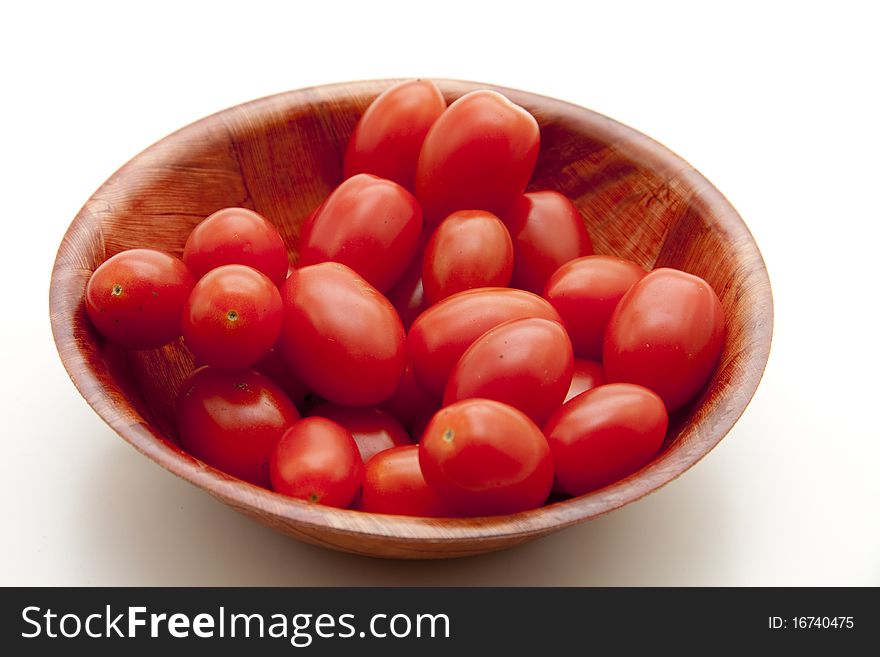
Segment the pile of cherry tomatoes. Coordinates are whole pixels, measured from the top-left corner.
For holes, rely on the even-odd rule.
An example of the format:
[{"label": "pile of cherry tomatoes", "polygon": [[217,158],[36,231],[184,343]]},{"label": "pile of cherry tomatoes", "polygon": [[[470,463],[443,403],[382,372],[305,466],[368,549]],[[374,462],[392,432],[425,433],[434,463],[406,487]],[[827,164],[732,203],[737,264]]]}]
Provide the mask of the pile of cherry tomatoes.
[{"label": "pile of cherry tomatoes", "polygon": [[177,402],[177,426],[182,447],[207,464],[250,483],[315,503],[382,513],[440,517],[506,514],[539,507],[552,495],[577,496],[620,480],[649,463],[664,443],[669,414],[695,397],[715,369],[725,337],[723,309],[712,287],[696,276],[664,267],[647,273],[639,264],[609,255],[595,255],[581,214],[571,200],[553,190],[524,193],[538,157],[539,123],[525,110],[494,91],[471,91],[448,106],[433,82],[420,80],[399,83],[378,96],[359,120],[345,152],[344,180],[302,224],[294,268],[278,230],[258,213],[242,208],[222,208],[191,232],[181,258],[150,249],[125,250],[104,262],[89,279],[84,303],[98,332],[127,349],[152,349],[182,338],[200,366],[182,385]]}]

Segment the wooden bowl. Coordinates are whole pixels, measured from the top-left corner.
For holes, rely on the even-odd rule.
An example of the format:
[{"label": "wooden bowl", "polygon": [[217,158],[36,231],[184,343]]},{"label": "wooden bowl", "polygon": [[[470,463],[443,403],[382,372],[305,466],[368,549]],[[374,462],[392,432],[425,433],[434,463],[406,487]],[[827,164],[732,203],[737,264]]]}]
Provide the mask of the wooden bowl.
[{"label": "wooden bowl", "polygon": [[585,108],[520,91],[460,81],[437,81],[449,101],[476,88],[494,88],[533,113],[541,126],[541,151],[530,189],[557,189],[574,200],[584,214],[596,251],[630,258],[647,267],[669,265],[704,277],[718,293],[727,313],[728,337],[717,371],[699,398],[672,418],[666,444],[652,463],[624,480],[590,494],[515,515],[467,519],[424,519],[381,515],[309,505],[245,483],[207,466],[180,449],[173,420],[173,405],[179,385],[192,368],[192,357],[181,342],[153,351],[127,352],[105,341],[91,326],[84,309],[84,289],[91,272],[107,258],[129,247],[152,247],[180,255],[189,232],[202,218],[225,206],[247,206],[278,225],[295,261],[300,226],[310,211],[341,181],[343,154],[352,128],[371,100],[394,81],[385,80],[350,83],[298,90],[250,102],[207,117],[161,140],[130,161],[101,186],[75,217],[60,246],[52,274],[50,306],[54,338],[63,363],[82,396],[119,435],[151,459],[238,510],[295,538],[334,549],[374,556],[405,558],[441,558],[478,554],[512,546],[612,510],[637,499],[676,478],[714,447],[730,429],[753,396],[768,358],[772,328],[772,299],[767,273],[758,248],[743,221],[721,193],[686,162],[645,135]]}]

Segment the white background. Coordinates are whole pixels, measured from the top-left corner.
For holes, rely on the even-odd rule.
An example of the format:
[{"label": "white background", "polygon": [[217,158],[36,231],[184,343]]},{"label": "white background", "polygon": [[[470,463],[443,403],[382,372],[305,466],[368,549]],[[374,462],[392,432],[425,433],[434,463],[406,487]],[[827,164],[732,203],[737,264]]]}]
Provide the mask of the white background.
[{"label": "white background", "polygon": [[[2,79],[0,162],[2,247],[2,405],[0,585],[109,585],[242,584],[880,585],[880,465],[877,252],[880,241],[880,129],[878,21],[863,4],[737,3],[728,10],[710,9],[709,3],[455,2],[394,4],[365,1],[350,4],[239,2],[106,3],[5,3],[0,15]],[[692,470],[654,495],[614,513],[504,553],[450,562],[406,563],[347,556],[298,543],[248,520],[141,456],[114,434],[84,402],[66,376],[51,340],[47,301],[51,264],[66,227],[92,192],[129,158],[175,129],[222,108],[271,93],[336,81],[409,76],[457,78],[491,82],[557,97],[600,111],[649,134],[689,160],[728,196],[752,230],[770,269],[777,319],[770,362],[755,399],[729,436]]]}]

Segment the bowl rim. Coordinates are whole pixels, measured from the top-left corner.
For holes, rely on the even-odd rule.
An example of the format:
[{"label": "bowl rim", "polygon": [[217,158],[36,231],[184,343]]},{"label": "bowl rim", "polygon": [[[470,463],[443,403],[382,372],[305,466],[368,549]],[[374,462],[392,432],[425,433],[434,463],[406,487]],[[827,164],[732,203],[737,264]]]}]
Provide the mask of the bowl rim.
[{"label": "bowl rim", "polygon": [[773,299],[766,267],[749,228],[723,194],[682,158],[649,136],[595,111],[562,100],[492,84],[431,77],[444,93],[456,95],[475,89],[493,89],[524,105],[529,101],[563,115],[576,114],[630,159],[676,178],[694,190],[687,202],[701,204],[714,218],[719,229],[737,238],[732,245],[738,259],[749,260],[750,293],[757,299],[752,311],[764,313],[751,324],[749,366],[737,368],[726,385],[738,392],[719,401],[702,420],[712,422],[712,432],[701,432],[682,449],[668,450],[639,471],[602,489],[517,514],[470,518],[417,518],[319,506],[286,497],[232,477],[190,456],[145,421],[132,422],[129,411],[119,412],[118,403],[89,365],[90,351],[75,335],[76,305],[69,300],[78,292],[80,305],[85,284],[81,276],[73,282],[66,274],[74,260],[69,257],[73,242],[96,231],[89,221],[89,206],[101,192],[138,164],[140,157],[158,144],[184,140],[204,121],[239,112],[264,111],[278,103],[313,103],[316,89],[325,95],[324,103],[335,95],[357,93],[374,95],[400,78],[343,82],[282,92],[230,107],[188,124],[134,156],[96,190],[70,224],[59,247],[53,267],[50,288],[50,317],[55,344],[68,375],[88,404],[118,434],[133,447],[169,471],[241,511],[269,516],[282,524],[290,523],[316,543],[323,543],[327,532],[368,537],[406,540],[410,544],[425,544],[497,542],[498,538],[538,536],[607,513],[639,499],[676,479],[712,450],[730,430],[753,398],[768,361],[773,327]]}]

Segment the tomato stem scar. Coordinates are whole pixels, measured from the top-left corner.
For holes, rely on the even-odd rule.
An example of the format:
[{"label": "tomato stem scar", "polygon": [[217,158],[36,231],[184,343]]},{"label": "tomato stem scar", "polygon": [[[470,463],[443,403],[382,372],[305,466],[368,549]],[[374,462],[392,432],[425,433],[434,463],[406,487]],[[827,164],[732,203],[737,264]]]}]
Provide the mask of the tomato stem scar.
[{"label": "tomato stem scar", "polygon": [[452,442],[454,438],[455,434],[454,430],[451,428],[447,428],[444,433],[442,437],[444,441],[448,442]]},{"label": "tomato stem scar", "polygon": [[120,296],[122,293],[123,289],[121,285],[117,283],[112,286],[111,293],[114,296]]},{"label": "tomato stem scar", "polygon": [[237,320],[239,316],[238,312],[234,310],[229,310],[226,315],[226,316],[228,320],[233,322]]}]

